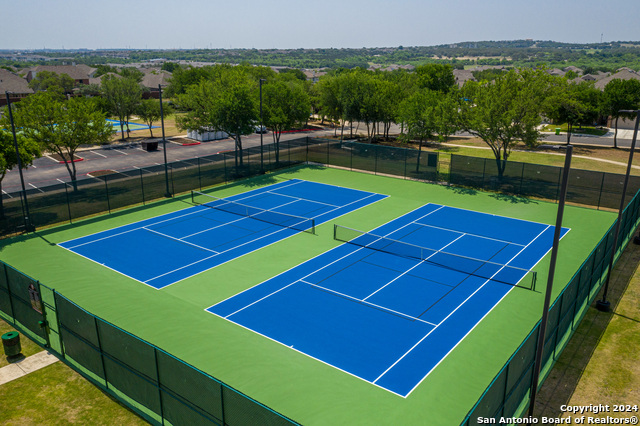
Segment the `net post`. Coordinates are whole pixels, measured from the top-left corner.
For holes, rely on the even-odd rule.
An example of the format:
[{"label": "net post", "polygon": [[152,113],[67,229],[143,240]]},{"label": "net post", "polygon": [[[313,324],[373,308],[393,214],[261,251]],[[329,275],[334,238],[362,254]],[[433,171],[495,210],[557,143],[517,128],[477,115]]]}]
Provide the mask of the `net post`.
[{"label": "net post", "polygon": [[334,223],[333,236],[334,240],[337,240],[336,235],[337,237],[337,226],[339,225],[335,224]]}]

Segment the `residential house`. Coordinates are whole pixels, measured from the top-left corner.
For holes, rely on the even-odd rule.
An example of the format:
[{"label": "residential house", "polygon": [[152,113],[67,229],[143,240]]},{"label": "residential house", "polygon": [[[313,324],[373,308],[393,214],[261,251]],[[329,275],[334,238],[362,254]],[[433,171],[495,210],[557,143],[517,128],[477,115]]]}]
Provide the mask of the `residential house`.
[{"label": "residential house", "polygon": [[66,74],[74,79],[76,86],[83,84],[87,85],[94,76],[97,69],[83,64],[78,65],[51,65],[53,66],[46,65],[44,66],[40,65],[27,70],[25,76],[26,80],[29,82],[35,78],[38,72],[45,71],[52,72],[58,74]]},{"label": "residential house", "polygon": [[21,99],[35,92],[32,89],[28,87],[28,81],[17,74],[5,69],[0,68],[0,106],[6,105],[7,103],[5,92],[10,92],[9,95],[11,102],[19,101]]}]

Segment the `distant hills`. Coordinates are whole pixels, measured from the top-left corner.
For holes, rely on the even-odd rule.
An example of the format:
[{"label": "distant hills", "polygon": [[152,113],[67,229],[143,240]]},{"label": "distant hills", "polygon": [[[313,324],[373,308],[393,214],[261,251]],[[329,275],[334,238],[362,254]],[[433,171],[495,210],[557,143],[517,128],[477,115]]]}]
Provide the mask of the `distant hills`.
[{"label": "distant hills", "polygon": [[624,41],[583,44],[536,40],[512,40],[508,41],[471,41],[435,46],[405,46],[374,48],[254,49],[171,49],[163,50],[117,49],[92,50],[88,49],[66,50],[0,50],[0,66],[24,67],[47,63],[75,62],[90,65],[144,63],[162,63],[168,61],[187,63],[250,63],[256,65],[289,67],[302,69],[370,67],[374,65],[385,67],[392,65],[419,65],[427,63],[448,63],[459,69],[482,65],[494,65],[528,67],[544,64],[552,68],[563,68],[571,64],[589,72],[614,71],[622,67],[640,70],[640,41]]}]

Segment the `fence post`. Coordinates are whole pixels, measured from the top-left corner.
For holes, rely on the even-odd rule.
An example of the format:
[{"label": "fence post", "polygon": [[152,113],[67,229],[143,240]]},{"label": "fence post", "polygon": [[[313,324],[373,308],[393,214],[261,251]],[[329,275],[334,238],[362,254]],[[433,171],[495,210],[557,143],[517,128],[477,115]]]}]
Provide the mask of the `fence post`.
[{"label": "fence post", "polygon": [[70,201],[67,187],[69,186],[65,183],[63,183],[64,185],[67,203],[67,207],[69,218],[70,225],[72,222],[72,216],[70,206]]},{"label": "fence post", "polygon": [[199,189],[201,192],[202,188],[201,175],[201,171],[200,158],[198,157],[197,156],[198,174]]},{"label": "fence post", "polygon": [[378,153],[378,147],[374,145],[371,146],[373,147],[375,152],[374,163],[374,175],[377,175],[377,171]]},{"label": "fence post", "polygon": [[142,200],[143,205],[145,205],[146,204],[144,188],[144,183],[142,169],[139,169],[140,175],[141,190]]},{"label": "fence post", "polygon": [[161,420],[161,424],[163,425],[165,424],[164,413],[163,400],[163,396],[160,378],[160,373],[157,354],[158,351],[156,347],[152,346],[154,351],[154,356],[156,371],[157,382],[159,399],[160,412]]},{"label": "fence post", "polygon": [[224,388],[225,388],[224,384],[220,381],[220,391],[221,407],[221,411],[222,411],[221,415],[222,425],[226,425],[225,414],[224,392]]},{"label": "fence post", "polygon": [[92,316],[94,320],[94,326],[96,331],[96,335],[98,342],[98,347],[100,355],[102,368],[103,370],[105,383],[105,387],[109,390],[109,383],[107,375],[107,371],[105,365],[104,357],[104,353],[102,348],[100,334],[100,330],[98,326],[98,320],[96,316],[92,315]]},{"label": "fence post", "polygon": [[597,208],[599,211],[601,200],[602,194],[604,186],[604,182],[606,174],[607,173],[603,173],[602,176],[601,184],[600,188],[598,201]]},{"label": "fence post", "polygon": [[111,213],[110,202],[108,185],[107,180],[108,182],[108,175],[106,175],[104,176],[105,188],[105,192],[107,201],[107,205],[109,214]]},{"label": "fence post", "polygon": [[54,290],[56,289],[52,289],[53,294],[54,306],[53,306],[56,313],[56,321],[58,332],[60,344],[60,349],[62,358],[66,359],[66,357],[64,347],[64,343],[62,335],[62,332],[57,305],[57,295],[58,293]]},{"label": "fence post", "polygon": [[9,300],[9,303],[11,311],[11,316],[10,316],[13,321],[14,326],[16,324],[15,313],[11,288],[11,286],[9,282],[9,276],[7,270],[8,266],[6,263],[2,262],[4,266],[5,281],[7,284],[7,288]]}]

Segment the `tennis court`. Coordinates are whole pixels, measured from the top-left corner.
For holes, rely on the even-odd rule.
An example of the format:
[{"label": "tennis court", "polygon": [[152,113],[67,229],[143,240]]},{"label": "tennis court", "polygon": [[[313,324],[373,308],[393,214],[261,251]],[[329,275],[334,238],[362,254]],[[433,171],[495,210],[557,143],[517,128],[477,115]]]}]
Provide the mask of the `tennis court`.
[{"label": "tennis court", "polygon": [[61,247],[154,288],[159,289],[192,276],[301,232],[315,233],[315,226],[385,198],[384,195],[325,184],[294,179],[284,181],[223,199],[193,191],[191,199],[195,206],[87,236],[60,243]]},{"label": "tennis court", "polygon": [[[552,247],[554,226],[434,204],[427,204],[367,233],[339,226],[335,227],[334,238],[345,243],[273,278],[208,308],[209,312],[393,393],[406,397],[511,290],[529,292],[534,296],[536,274],[531,270]],[[569,231],[563,227],[563,236]]]},{"label": "tennis court", "polygon": [[117,120],[107,119],[105,120],[113,126],[115,130],[119,133],[121,129],[121,123],[125,127],[125,131],[128,124],[128,126],[130,131],[147,130],[151,129],[160,128],[157,126],[153,126],[149,127],[149,125],[132,122],[121,122]]}]

